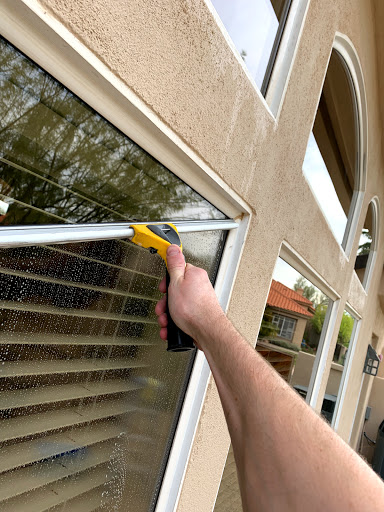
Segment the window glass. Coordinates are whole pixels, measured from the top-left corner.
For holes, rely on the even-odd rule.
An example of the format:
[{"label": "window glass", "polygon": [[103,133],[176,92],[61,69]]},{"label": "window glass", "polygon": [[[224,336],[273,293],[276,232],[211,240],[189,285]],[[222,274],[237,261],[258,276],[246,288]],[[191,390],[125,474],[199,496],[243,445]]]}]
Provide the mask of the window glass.
[{"label": "window glass", "polygon": [[313,131],[310,136],[303,166],[303,172],[337,240],[342,243],[347,223],[347,219],[351,213],[351,204],[353,193],[357,185],[356,181],[358,141],[357,120],[355,95],[349,73],[343,60],[337,51],[333,50],[331,56],[314,124]]},{"label": "window glass", "polygon": [[[160,340],[154,307],[159,297],[158,284],[165,271],[162,259],[124,240],[99,242],[6,249],[0,250],[0,440],[2,451],[0,466],[0,509],[5,512],[19,510],[131,510],[137,512],[153,510],[195,353],[168,353],[164,342]],[[2,40],[0,58],[0,158],[1,224],[9,225],[115,221],[120,219],[157,220],[168,218],[223,218],[220,212],[15,49]],[[205,268],[214,281],[226,233],[214,231],[181,235],[187,261]]]},{"label": "window glass", "polygon": [[326,409],[322,411],[325,418],[330,422],[332,421],[338,396],[341,391],[341,383],[346,370],[348,355],[351,350],[352,337],[354,330],[356,320],[348,311],[344,310],[336,345],[333,356],[333,361],[331,367],[330,374],[328,379],[324,401],[327,405]]},{"label": "window glass", "polygon": [[374,212],[372,203],[370,203],[368,209],[363,228],[360,236],[359,243],[356,260],[355,261],[355,270],[362,284],[364,283],[365,279],[366,272],[368,271],[368,266],[369,256],[371,251],[373,231],[373,220]]},{"label": "window glass", "polygon": [[37,66],[0,38],[0,120],[1,124],[0,137],[0,199],[9,205],[2,224],[23,224],[73,222],[93,222],[126,220],[201,219],[217,219],[225,216],[127,137],[120,132]]},{"label": "window glass", "polygon": [[[325,321],[325,317],[330,301],[326,295],[296,270],[282,259],[278,257],[257,341],[256,349],[274,368],[303,398],[307,398],[309,384],[316,357],[320,356],[319,344]],[[227,459],[215,507],[215,512],[241,511],[241,499],[238,486],[236,469],[233,451],[231,446]]]},{"label": "window glass", "polygon": [[292,340],[293,335],[295,330],[296,320],[280,315],[274,314],[272,319],[272,323],[276,326],[276,335],[285,339]]},{"label": "window glass", "polygon": [[261,88],[272,50],[279,27],[279,24],[283,17],[284,10],[291,1],[283,0],[211,0],[233,42],[255,80],[258,87]]}]

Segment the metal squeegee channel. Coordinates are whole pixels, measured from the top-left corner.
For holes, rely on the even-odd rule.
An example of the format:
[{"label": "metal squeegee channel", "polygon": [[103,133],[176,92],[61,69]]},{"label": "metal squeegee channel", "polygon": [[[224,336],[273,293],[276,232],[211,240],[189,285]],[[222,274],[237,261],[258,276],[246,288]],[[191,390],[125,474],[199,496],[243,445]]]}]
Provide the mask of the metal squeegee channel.
[{"label": "metal squeegee channel", "polygon": [[[140,268],[140,259],[148,252],[133,245],[135,254],[130,256],[130,266],[103,261],[81,250],[55,244],[77,244],[85,242],[128,238],[134,234],[128,223],[19,226],[0,227],[0,277],[6,286],[15,288],[21,296],[0,301],[1,320],[0,345],[8,354],[0,366],[0,440],[3,456],[0,465],[0,509],[6,511],[19,510],[28,506],[28,510],[49,510],[63,505],[91,511],[101,505],[97,495],[107,494],[102,506],[107,506],[116,477],[113,467],[121,463],[118,447],[131,442],[122,435],[130,418],[135,418],[138,430],[124,435],[136,439],[124,459],[124,472],[140,479],[146,471],[146,464],[151,464],[151,451],[143,446],[154,441],[140,434],[140,425],[151,411],[134,396],[144,392],[143,381],[137,375],[151,366],[153,356],[143,355],[140,350],[150,351],[156,342],[157,325],[152,313],[158,297],[145,290],[138,293],[124,289],[124,282],[136,279],[150,282],[154,289],[162,276]],[[100,286],[86,280],[73,280],[67,272],[52,273],[49,264],[64,261],[114,269],[119,281],[117,286]],[[181,233],[230,230],[239,227],[233,220],[203,221],[173,222]],[[38,293],[24,294],[23,290],[36,286],[43,300],[49,288],[78,299],[73,305],[49,303],[35,299]],[[131,314],[120,306],[125,300],[148,304],[147,308]],[[95,296],[104,309],[82,309],[80,299]],[[92,322],[108,328],[74,333],[80,325],[92,326]],[[36,248],[36,258],[43,262],[35,266],[26,264],[26,259]],[[128,335],[117,334],[117,325],[127,326]],[[57,331],[52,326],[61,322],[69,328]],[[149,454],[148,460],[137,459],[138,451]],[[104,304],[113,304],[112,308],[104,308]],[[118,302],[118,313],[113,309]],[[21,253],[21,264],[17,259]]]},{"label": "metal squeegee channel", "polygon": [[[76,224],[72,225],[68,224],[33,226],[13,226],[0,228],[0,248],[16,247],[45,244],[57,244],[104,240],[129,238],[133,236],[134,232],[128,223],[106,223],[104,224]],[[182,222],[172,221],[180,233],[186,233],[207,231],[236,229],[239,225],[233,220],[219,220],[215,221],[186,221]]]}]

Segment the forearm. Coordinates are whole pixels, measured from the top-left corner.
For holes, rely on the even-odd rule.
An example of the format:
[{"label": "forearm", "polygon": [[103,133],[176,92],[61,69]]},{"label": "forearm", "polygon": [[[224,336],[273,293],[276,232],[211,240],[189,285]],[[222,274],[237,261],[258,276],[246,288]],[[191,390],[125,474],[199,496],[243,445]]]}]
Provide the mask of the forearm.
[{"label": "forearm", "polygon": [[217,384],[233,445],[245,511],[304,510],[336,510],[355,511],[368,510],[379,511],[378,503],[384,503],[384,491],[380,481],[357,455],[342,441],[322,419],[318,417],[238,333],[224,316],[220,316],[213,329],[207,329],[200,333],[197,340],[205,353]]},{"label": "forearm", "polygon": [[[210,365],[219,391],[233,444],[244,508],[246,512],[265,511],[338,511],[353,512],[369,510],[375,512],[382,510],[384,501],[384,488],[382,482],[368,467],[304,402],[236,331],[219,306],[213,289],[205,272],[185,263],[178,247],[172,245],[167,252],[168,270],[172,278],[168,292],[170,312],[178,326],[193,337],[204,352]],[[164,297],[156,306],[161,337],[167,340],[167,317]],[[160,285],[160,290],[166,292],[165,278]]]}]

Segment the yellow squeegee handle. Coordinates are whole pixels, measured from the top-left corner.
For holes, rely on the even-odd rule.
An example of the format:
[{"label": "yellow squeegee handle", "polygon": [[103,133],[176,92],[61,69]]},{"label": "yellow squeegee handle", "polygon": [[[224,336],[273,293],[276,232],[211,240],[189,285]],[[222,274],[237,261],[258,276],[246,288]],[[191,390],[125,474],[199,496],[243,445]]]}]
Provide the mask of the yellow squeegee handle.
[{"label": "yellow squeegee handle", "polygon": [[[151,253],[158,253],[163,259],[167,266],[166,250],[172,244],[178,245],[182,250],[182,244],[176,228],[173,224],[168,223],[166,224],[146,224],[130,225],[134,230],[134,235],[131,240],[136,244],[149,249]],[[167,269],[166,272],[166,284],[167,294],[166,313],[168,318],[167,331],[167,336],[168,344],[167,351],[176,352],[190,350],[196,348],[192,338],[177,327],[170,314],[168,303],[168,291],[170,283],[170,277]]]}]

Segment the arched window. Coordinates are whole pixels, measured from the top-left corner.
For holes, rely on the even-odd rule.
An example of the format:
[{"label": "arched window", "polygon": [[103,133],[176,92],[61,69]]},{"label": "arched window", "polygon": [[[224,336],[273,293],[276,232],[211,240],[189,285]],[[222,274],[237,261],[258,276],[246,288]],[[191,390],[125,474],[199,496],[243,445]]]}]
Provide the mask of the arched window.
[{"label": "arched window", "polygon": [[336,238],[349,255],[361,207],[365,184],[366,120],[364,85],[358,60],[352,46],[344,36],[338,36],[335,41],[325,79],[312,131],[309,140],[303,166],[303,171]]},{"label": "arched window", "polygon": [[379,207],[378,197],[375,197],[369,204],[363,227],[360,238],[355,264],[355,270],[364,288],[367,289],[370,281],[376,257],[378,242],[378,229]]}]

